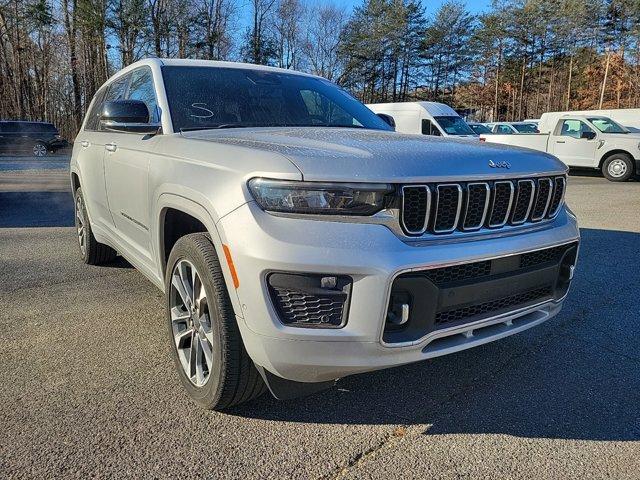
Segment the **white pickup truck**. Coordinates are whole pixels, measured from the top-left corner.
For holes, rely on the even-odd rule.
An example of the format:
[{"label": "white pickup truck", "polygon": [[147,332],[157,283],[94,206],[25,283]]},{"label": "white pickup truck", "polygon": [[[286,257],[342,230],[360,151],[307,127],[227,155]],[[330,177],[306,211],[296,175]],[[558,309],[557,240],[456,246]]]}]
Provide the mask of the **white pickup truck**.
[{"label": "white pickup truck", "polygon": [[568,115],[562,117],[549,127],[549,131],[538,134],[522,135],[506,135],[494,134],[481,136],[481,141],[524,147],[553,154],[570,167],[601,169],[604,176],[610,181],[625,181],[632,177],[635,172],[640,172],[640,134],[631,133],[626,129],[607,117],[584,115]]}]

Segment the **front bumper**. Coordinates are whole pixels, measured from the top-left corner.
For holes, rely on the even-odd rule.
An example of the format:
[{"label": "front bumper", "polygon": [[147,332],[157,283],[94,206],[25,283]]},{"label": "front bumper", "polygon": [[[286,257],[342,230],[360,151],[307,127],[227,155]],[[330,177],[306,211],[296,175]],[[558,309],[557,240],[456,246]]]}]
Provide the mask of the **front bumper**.
[{"label": "front bumper", "polygon": [[[265,213],[251,202],[222,218],[218,225],[223,242],[229,246],[240,282],[237,292],[239,308],[236,313],[246,349],[255,362],[280,377],[301,382],[316,382],[329,380],[352,374],[404,364],[468,348],[516,333],[552,318],[561,309],[562,299],[508,312],[474,323],[439,330],[423,338],[397,346],[386,346],[382,340],[392,280],[402,273],[454,264],[472,262],[542,249],[579,240],[579,233],[574,216],[565,210],[543,227],[510,234],[498,232],[468,240],[443,237],[420,244],[406,244],[384,226],[367,224],[330,222],[278,217]],[[270,299],[265,279],[273,271],[318,273],[350,276],[353,280],[348,320],[342,329],[311,329],[286,326],[280,322]]]}]

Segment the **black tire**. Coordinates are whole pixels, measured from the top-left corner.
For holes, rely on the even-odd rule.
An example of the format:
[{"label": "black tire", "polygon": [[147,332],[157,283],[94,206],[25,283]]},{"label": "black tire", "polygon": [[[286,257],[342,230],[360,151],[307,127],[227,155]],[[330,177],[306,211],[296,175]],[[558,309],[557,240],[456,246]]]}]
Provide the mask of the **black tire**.
[{"label": "black tire", "polygon": [[[188,393],[197,404],[206,409],[220,411],[251,400],[263,394],[267,390],[264,382],[244,347],[216,251],[209,235],[204,233],[196,233],[181,237],[174,246],[169,256],[165,278],[166,315],[172,354],[180,379]],[[205,290],[213,340],[212,347],[212,367],[205,384],[196,386],[188,377],[180,360],[172,326],[171,311],[171,290],[172,278],[176,265],[182,260],[186,260],[194,266]]]},{"label": "black tire", "polygon": [[[92,265],[99,265],[111,262],[116,258],[117,252],[107,245],[101,243],[96,240],[92,232],[81,188],[78,188],[74,193],[74,203],[75,223],[80,253],[84,263]],[[83,246],[80,231],[80,226],[81,222],[84,229],[84,249]],[[82,210],[79,215],[78,209]]]},{"label": "black tire", "polygon": [[621,182],[629,180],[634,174],[634,160],[627,154],[621,153],[617,153],[606,158],[602,165],[602,172],[605,178],[610,181]]}]

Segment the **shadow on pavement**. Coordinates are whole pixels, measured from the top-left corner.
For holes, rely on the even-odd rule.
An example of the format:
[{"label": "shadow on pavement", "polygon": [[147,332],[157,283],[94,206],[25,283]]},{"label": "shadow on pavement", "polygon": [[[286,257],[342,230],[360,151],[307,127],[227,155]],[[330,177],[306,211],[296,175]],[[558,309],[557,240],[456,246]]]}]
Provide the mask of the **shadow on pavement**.
[{"label": "shadow on pavement", "polygon": [[331,390],[308,398],[280,403],[267,395],[252,403],[235,409],[233,415],[269,420],[342,424],[427,424],[426,434],[456,434],[494,433],[533,438],[557,438],[591,440],[640,440],[640,336],[637,329],[640,300],[637,290],[640,280],[638,253],[640,233],[584,229],[578,271],[564,309],[559,316],[540,326],[503,340],[452,355],[393,369],[344,378]]},{"label": "shadow on pavement", "polygon": [[41,191],[39,192],[0,192],[0,228],[21,227],[66,227],[74,225],[74,206],[71,192],[51,192]]}]

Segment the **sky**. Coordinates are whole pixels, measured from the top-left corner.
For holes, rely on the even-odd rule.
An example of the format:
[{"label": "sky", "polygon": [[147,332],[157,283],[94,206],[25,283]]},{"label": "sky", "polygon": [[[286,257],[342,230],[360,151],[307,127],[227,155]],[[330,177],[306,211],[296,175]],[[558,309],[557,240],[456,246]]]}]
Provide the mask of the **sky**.
[{"label": "sky", "polygon": [[[462,2],[466,4],[469,11],[474,14],[483,12],[490,6],[490,0],[467,0]],[[421,3],[425,6],[427,14],[432,14],[447,0],[421,0]],[[340,4],[344,5],[351,10],[355,6],[360,6],[363,2],[363,0],[341,0],[343,1],[336,0],[334,4]]]}]

